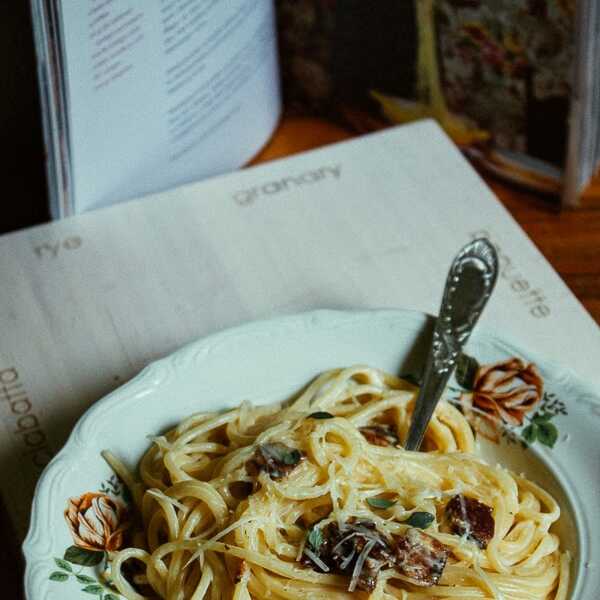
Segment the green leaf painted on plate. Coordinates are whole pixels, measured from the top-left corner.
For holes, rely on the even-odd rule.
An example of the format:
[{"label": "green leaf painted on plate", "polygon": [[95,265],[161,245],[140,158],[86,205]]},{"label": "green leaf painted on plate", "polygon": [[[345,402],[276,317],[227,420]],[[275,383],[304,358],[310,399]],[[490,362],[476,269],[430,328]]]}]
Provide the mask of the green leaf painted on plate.
[{"label": "green leaf painted on plate", "polygon": [[81,589],[83,590],[80,591],[90,594],[98,595],[102,593],[104,590],[103,586],[96,584],[92,584],[94,585],[89,585]]},{"label": "green leaf painted on plate", "polygon": [[413,527],[424,529],[428,528],[434,521],[436,517],[432,514],[427,512],[418,512],[413,513],[404,523]]},{"label": "green leaf painted on plate", "polygon": [[308,418],[318,419],[319,420],[328,419],[335,418],[333,417],[335,416],[328,412],[324,411],[318,411],[308,415]]},{"label": "green leaf painted on plate", "polygon": [[521,435],[523,439],[527,444],[531,444],[537,439],[538,431],[538,424],[533,423],[529,425],[522,430]]},{"label": "green leaf painted on plate", "polygon": [[479,364],[476,359],[463,353],[458,358],[456,367],[455,378],[458,384],[465,389],[469,390],[473,390],[476,375],[479,368]]},{"label": "green leaf painted on plate", "polygon": [[86,575],[80,574],[76,574],[76,578],[78,582],[83,584],[96,583],[96,579],[92,577]]},{"label": "green leaf painted on plate", "polygon": [[54,560],[57,566],[62,569],[69,572],[72,572],[72,568],[70,564],[70,563],[63,559],[59,558],[55,558]]},{"label": "green leaf painted on plate", "polygon": [[115,594],[109,593],[105,595],[104,594],[103,600],[121,600],[121,598]]},{"label": "green leaf painted on plate", "polygon": [[543,444],[551,448],[555,445],[558,437],[558,431],[555,425],[549,421],[547,422],[542,422],[537,424],[538,431],[537,434],[537,439]]},{"label": "green leaf painted on plate", "polygon": [[69,577],[70,576],[66,573],[61,571],[54,571],[49,577],[50,581],[62,582],[66,581]]},{"label": "green leaf painted on plate", "polygon": [[367,498],[366,502],[372,507],[380,509],[385,509],[389,508],[395,504],[396,504],[396,501],[391,500],[384,498],[370,497],[372,498]]},{"label": "green leaf painted on plate", "polygon": [[540,424],[549,422],[555,415],[548,413],[537,413],[532,417],[531,421],[536,424]]},{"label": "green leaf painted on plate", "polygon": [[65,551],[64,558],[65,560],[71,563],[86,566],[93,566],[99,564],[102,560],[104,556],[104,551],[99,551],[97,552],[77,547],[78,546],[71,546]]}]

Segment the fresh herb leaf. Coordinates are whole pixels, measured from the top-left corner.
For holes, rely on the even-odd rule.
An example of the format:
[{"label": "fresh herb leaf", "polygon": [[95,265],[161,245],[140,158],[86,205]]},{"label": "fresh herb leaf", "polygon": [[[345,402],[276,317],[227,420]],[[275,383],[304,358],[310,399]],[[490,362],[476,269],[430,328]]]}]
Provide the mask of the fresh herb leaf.
[{"label": "fresh herb leaf", "polygon": [[476,359],[463,353],[458,358],[456,367],[455,378],[458,384],[465,389],[473,391],[476,374],[479,369],[479,364]]},{"label": "fresh herb leaf", "polygon": [[55,562],[58,567],[66,571],[71,572],[72,572],[72,568],[70,564],[66,560],[59,558],[54,558]]},{"label": "fresh herb leaf", "polygon": [[69,577],[70,576],[66,573],[61,571],[54,571],[49,577],[50,581],[62,582],[66,581]]},{"label": "fresh herb leaf", "polygon": [[424,529],[428,528],[434,521],[436,517],[432,514],[427,512],[414,512],[404,523],[413,527]]},{"label": "fresh herb leaf", "polygon": [[97,581],[94,578],[86,575],[80,574],[76,574],[76,578],[78,582],[83,584],[90,583],[94,583]]},{"label": "fresh herb leaf", "polygon": [[83,590],[80,591],[87,593],[97,595],[102,593],[104,589],[103,586],[96,584],[92,585],[89,585],[81,589]]},{"label": "fresh herb leaf", "polygon": [[104,551],[99,551],[97,552],[77,547],[78,546],[71,546],[66,550],[63,559],[71,563],[86,566],[93,566],[99,564],[102,560],[104,556]]},{"label": "fresh herb leaf", "polygon": [[301,459],[301,455],[298,449],[294,449],[291,451],[282,453],[282,462],[287,465],[295,465],[299,463]]},{"label": "fresh herb leaf", "polygon": [[310,531],[307,538],[307,542],[311,549],[318,553],[320,547],[323,542],[323,536],[320,529],[314,526]]},{"label": "fresh herb leaf", "polygon": [[328,412],[324,411],[319,411],[309,414],[307,418],[311,418],[321,420],[335,418],[333,417],[335,416]]},{"label": "fresh herb leaf", "polygon": [[527,444],[531,444],[537,439],[538,435],[538,424],[533,423],[525,427],[521,433],[522,438]]},{"label": "fresh herb leaf", "polygon": [[367,498],[367,502],[371,507],[381,509],[385,509],[389,508],[397,502],[384,498],[370,497],[372,498]]},{"label": "fresh herb leaf", "polygon": [[558,438],[558,431],[555,425],[548,421],[546,422],[542,422],[537,424],[538,431],[537,434],[537,439],[543,444],[551,448],[554,446]]},{"label": "fresh herb leaf", "polygon": [[282,444],[274,443],[272,444],[264,444],[260,446],[261,450],[266,457],[270,457],[281,464],[288,465],[295,465],[299,463],[301,459],[301,455],[299,450],[288,447]]},{"label": "fresh herb leaf", "polygon": [[273,479],[281,479],[294,469],[302,460],[304,456],[302,452],[294,448],[289,447],[282,443],[278,442],[260,444],[256,449],[254,455],[246,462],[245,467],[248,474],[252,476],[256,476],[262,471],[266,471],[269,476]]}]

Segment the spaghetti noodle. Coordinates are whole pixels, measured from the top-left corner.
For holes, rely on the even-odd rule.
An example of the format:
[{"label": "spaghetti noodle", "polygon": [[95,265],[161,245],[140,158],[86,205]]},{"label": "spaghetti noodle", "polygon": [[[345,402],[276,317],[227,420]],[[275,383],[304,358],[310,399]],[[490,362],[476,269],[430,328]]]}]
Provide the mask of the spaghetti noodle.
[{"label": "spaghetti noodle", "polygon": [[417,387],[377,369],[362,366],[323,372],[295,399],[283,405],[253,407],[246,403],[226,412],[194,414],[165,435],[156,438],[139,465],[139,481],[110,452],[103,455],[130,488],[143,523],[128,547],[112,554],[111,577],[119,592],[129,600],[158,597],[170,600],[198,599],[347,599],[356,596],[373,600],[474,599],[515,600],[565,600],[568,586],[569,559],[551,528],[561,514],[556,501],[536,484],[501,467],[489,465],[475,455],[473,432],[459,409],[441,401],[427,431],[422,452],[407,452],[400,447],[406,436]]}]

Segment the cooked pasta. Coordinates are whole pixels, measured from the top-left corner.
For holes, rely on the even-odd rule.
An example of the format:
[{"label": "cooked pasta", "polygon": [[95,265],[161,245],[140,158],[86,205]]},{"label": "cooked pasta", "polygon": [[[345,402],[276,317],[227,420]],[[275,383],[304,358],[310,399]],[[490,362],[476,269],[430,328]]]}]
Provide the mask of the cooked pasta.
[{"label": "cooked pasta", "polygon": [[323,372],[296,398],[283,404],[254,407],[247,403],[227,412],[194,414],[165,435],[156,437],[139,464],[139,478],[130,473],[116,457],[105,451],[104,456],[130,489],[140,516],[140,527],[132,527],[131,545],[111,554],[111,579],[122,595],[131,600],[157,596],[168,600],[199,599],[324,599],[421,600],[426,599],[565,600],[568,589],[569,558],[551,528],[561,515],[557,502],[536,484],[499,466],[490,466],[475,454],[475,441],[469,425],[459,410],[443,400],[436,409],[420,453],[402,450],[417,390],[416,386],[374,368],[360,366]]}]

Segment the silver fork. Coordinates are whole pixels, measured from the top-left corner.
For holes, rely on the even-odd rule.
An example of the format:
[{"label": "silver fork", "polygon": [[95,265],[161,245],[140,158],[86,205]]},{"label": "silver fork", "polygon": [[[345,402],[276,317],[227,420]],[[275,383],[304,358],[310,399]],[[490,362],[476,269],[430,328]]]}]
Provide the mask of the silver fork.
[{"label": "silver fork", "polygon": [[448,274],[438,318],[437,319],[421,385],[413,413],[405,449],[410,450],[418,450],[434,410],[454,370],[462,349],[473,330],[495,286],[498,272],[498,259],[495,249],[487,239],[480,238],[464,246],[453,261]]}]

